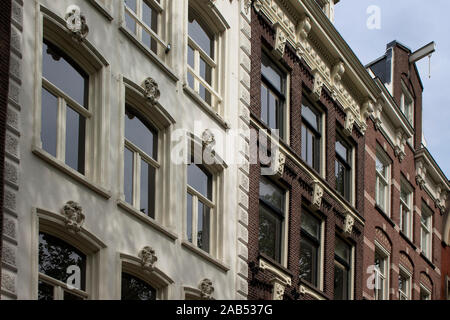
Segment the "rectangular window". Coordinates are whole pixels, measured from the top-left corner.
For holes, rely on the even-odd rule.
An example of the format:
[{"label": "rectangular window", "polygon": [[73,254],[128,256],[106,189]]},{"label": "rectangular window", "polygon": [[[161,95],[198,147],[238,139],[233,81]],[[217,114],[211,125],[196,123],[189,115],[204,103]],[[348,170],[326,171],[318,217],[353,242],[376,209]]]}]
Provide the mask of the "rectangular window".
[{"label": "rectangular window", "polygon": [[400,268],[399,281],[399,300],[410,300],[411,298],[411,276],[407,272],[402,269],[404,268]]},{"label": "rectangular window", "polygon": [[413,98],[409,91],[403,83],[402,84],[402,90],[401,101],[400,106],[401,110],[412,126],[414,126],[414,103]]},{"label": "rectangular window", "polygon": [[431,260],[432,246],[432,211],[424,204],[422,205],[421,224],[421,248],[422,252],[427,258]]},{"label": "rectangular window", "polygon": [[379,249],[376,249],[375,254],[374,262],[375,270],[375,283],[374,294],[375,300],[388,300],[388,277],[389,263],[388,256],[383,252]]},{"label": "rectangular window", "polygon": [[321,115],[311,104],[306,97],[302,97],[302,124],[301,139],[302,149],[301,154],[302,158],[307,164],[318,172],[320,172],[321,144],[321,137],[322,133],[321,122]]},{"label": "rectangular window", "polygon": [[352,165],[352,150],[349,144],[345,142],[341,136],[337,135],[335,146],[336,157],[335,166],[336,189],[346,200],[351,201],[351,193],[352,185],[351,187]]},{"label": "rectangular window", "polygon": [[163,0],[124,0],[125,20],[125,27],[133,34],[150,50],[160,57],[164,57],[165,53],[166,45],[161,37],[163,33],[161,29],[165,24],[161,21],[163,10]]},{"label": "rectangular window", "polygon": [[286,98],[286,74],[274,64],[266,54],[262,53],[261,68],[261,119],[270,129],[279,130],[279,134],[280,138],[284,138],[284,121]]},{"label": "rectangular window", "polygon": [[283,225],[285,217],[285,191],[280,188],[270,181],[262,177],[260,181],[259,202],[259,251],[281,264],[282,237],[283,235]]},{"label": "rectangular window", "polygon": [[421,285],[420,285],[420,300],[431,300],[431,292],[423,286]]},{"label": "rectangular window", "polygon": [[376,203],[385,213],[389,214],[389,203],[390,195],[389,197],[390,175],[390,163],[388,160],[386,155],[380,151],[377,151],[376,162],[376,189],[375,187],[376,195]]},{"label": "rectangular window", "polygon": [[400,224],[401,230],[408,238],[412,238],[412,230],[413,226],[412,219],[412,200],[413,194],[411,189],[405,181],[402,181],[401,185],[400,198]]},{"label": "rectangular window", "polygon": [[210,253],[211,249],[211,245],[212,215],[214,214],[215,206],[213,194],[213,176],[204,166],[192,163],[187,166],[188,183],[187,190],[187,208],[186,231],[187,240],[204,251]]},{"label": "rectangular window", "polygon": [[342,239],[336,236],[335,251],[334,278],[334,300],[346,300],[350,299],[351,271],[352,251],[352,247]]},{"label": "rectangular window", "polygon": [[321,233],[321,221],[303,207],[303,212],[301,218],[301,230],[300,253],[300,262],[299,260],[300,270],[299,275],[300,279],[305,280],[315,287],[319,287],[320,263]]},{"label": "rectangular window", "polygon": [[155,218],[156,176],[159,167],[158,158],[158,132],[143,115],[130,105],[127,104],[125,118],[125,138],[124,161],[124,189],[125,201],[146,215],[154,219]]}]

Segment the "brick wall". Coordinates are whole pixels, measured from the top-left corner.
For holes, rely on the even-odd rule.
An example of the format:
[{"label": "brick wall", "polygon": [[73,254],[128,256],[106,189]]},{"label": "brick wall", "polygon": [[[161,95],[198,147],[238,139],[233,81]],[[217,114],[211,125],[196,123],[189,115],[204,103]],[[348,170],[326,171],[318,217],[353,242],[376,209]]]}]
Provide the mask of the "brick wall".
[{"label": "brick wall", "polygon": [[[3,213],[4,183],[3,185],[4,177],[5,140],[6,127],[7,107],[9,83],[9,69],[10,47],[11,21],[11,0],[0,1],[0,55],[3,59],[0,59],[0,181],[3,183],[0,183],[0,261],[2,261],[3,224]],[[1,267],[0,269],[0,289],[1,287]]]},{"label": "brick wall", "polygon": [[[412,299],[419,299],[420,278],[422,273],[427,273],[433,284],[432,298],[437,299],[440,295],[440,284],[441,280],[438,271],[441,265],[441,248],[440,239],[433,233],[433,246],[432,261],[428,261],[420,253],[420,218],[422,202],[426,202],[433,213],[433,228],[441,231],[442,219],[441,213],[436,207],[433,201],[426,192],[419,187],[415,180],[416,174],[414,154],[414,149],[407,144],[405,148],[406,156],[401,163],[395,155],[394,150],[381,132],[377,130],[371,120],[366,134],[365,177],[365,193],[366,199],[364,209],[366,220],[365,231],[366,245],[364,251],[364,270],[373,265],[374,255],[374,241],[377,229],[381,229],[392,245],[390,260],[390,264],[395,266],[390,271],[390,299],[397,299],[398,285],[398,267],[402,253],[408,256],[414,268],[413,273],[413,286]],[[397,45],[394,49],[394,99],[400,105],[401,89],[401,78],[412,92],[415,102],[415,144],[418,148],[421,142],[422,100],[422,89],[416,68],[408,63],[408,51]],[[390,216],[375,207],[375,188],[376,180],[375,157],[377,145],[382,148],[392,161],[391,174],[392,179]],[[400,184],[402,177],[410,183],[414,190],[413,195],[413,228],[414,232],[411,241],[400,232]],[[365,298],[373,297],[373,292],[364,286]],[[370,275],[364,271],[364,285]]]},{"label": "brick wall", "polygon": [[[300,240],[300,224],[302,212],[302,205],[309,206],[312,200],[312,179],[305,171],[288,157],[283,176],[277,181],[289,191],[289,218],[287,266],[277,265],[279,269],[292,276],[292,286],[286,289],[284,299],[313,299],[309,294],[299,295],[299,262]],[[303,94],[310,94],[313,84],[313,76],[306,64],[297,57],[294,49],[287,45],[284,56],[280,62],[288,72],[290,79],[290,115],[290,145],[283,144],[299,160],[301,153],[301,106]],[[259,213],[259,180],[261,167],[259,163],[250,166],[249,220],[249,299],[270,299],[272,290],[270,282],[271,274],[256,269],[259,259],[258,239]],[[327,299],[333,299],[334,283],[334,253],[335,235],[343,230],[345,211],[332,195],[325,192],[322,202],[322,207],[317,213],[325,222],[324,279],[324,291],[320,292],[311,287],[310,289]],[[252,16],[252,38],[251,105],[250,110],[253,120],[257,123],[260,116],[261,58],[262,46],[270,52],[273,48],[274,42],[274,29],[264,18],[253,11]],[[322,180],[333,190],[335,185],[334,169],[335,159],[335,136],[337,127],[344,127],[345,116],[342,107],[335,102],[324,87],[320,100],[317,104],[326,115],[326,180]],[[354,289],[355,299],[362,299],[362,291],[363,225],[355,221],[352,235],[347,239],[355,246],[355,285]],[[355,128],[350,139],[355,147],[357,163],[356,172],[357,179],[356,192],[356,207],[358,212],[362,212],[363,204],[364,138]],[[254,148],[251,152],[257,152]]]}]

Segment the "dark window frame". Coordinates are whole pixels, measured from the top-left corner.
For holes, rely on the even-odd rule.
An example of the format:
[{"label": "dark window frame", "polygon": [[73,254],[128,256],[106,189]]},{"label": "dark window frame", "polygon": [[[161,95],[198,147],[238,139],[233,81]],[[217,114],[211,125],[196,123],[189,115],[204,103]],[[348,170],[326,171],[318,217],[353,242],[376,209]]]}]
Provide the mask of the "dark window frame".
[{"label": "dark window frame", "polygon": [[[305,163],[317,172],[320,173],[321,169],[322,150],[321,149],[323,133],[322,132],[323,120],[322,118],[323,114],[320,109],[315,106],[305,95],[302,96],[301,111],[301,142],[306,141],[306,137],[303,137],[303,125],[305,128],[307,133],[312,135],[316,139],[315,145],[312,150],[314,150],[312,156],[313,160],[312,166],[309,165],[308,161],[304,158],[302,145],[302,152],[301,157]],[[305,107],[309,108],[317,117],[318,127],[318,131],[303,114],[303,108]],[[305,154],[306,158],[309,156]]]},{"label": "dark window frame", "polygon": [[344,187],[343,194],[338,189],[337,178],[335,182],[336,189],[347,201],[351,201],[352,177],[352,171],[353,167],[352,164],[353,146],[348,142],[343,137],[338,131],[336,135],[335,147],[338,142],[347,149],[347,159],[343,159],[343,157],[337,152],[335,148],[335,154],[336,158],[335,163],[335,179],[336,178],[337,161],[345,168],[344,183]]},{"label": "dark window frame", "polygon": [[[309,282],[308,280],[302,279],[302,281],[305,281],[311,285],[317,288],[319,286],[319,282],[320,270],[319,271],[320,263],[320,255],[322,231],[322,223],[323,221],[312,213],[306,208],[302,206],[302,216],[305,214],[312,216],[319,224],[319,238],[317,238],[306,230],[302,228],[302,224],[300,227],[301,241],[306,240],[315,247],[316,253],[315,257],[316,259],[312,262],[311,267],[311,272],[313,277],[313,281]],[[300,245],[300,253],[302,249]]]}]

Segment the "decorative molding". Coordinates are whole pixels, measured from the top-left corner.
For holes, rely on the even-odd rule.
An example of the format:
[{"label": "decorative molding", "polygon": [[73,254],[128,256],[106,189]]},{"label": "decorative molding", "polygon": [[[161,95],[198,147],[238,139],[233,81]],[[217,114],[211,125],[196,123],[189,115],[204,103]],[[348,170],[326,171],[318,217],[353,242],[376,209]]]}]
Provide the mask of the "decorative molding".
[{"label": "decorative molding", "polygon": [[322,203],[322,199],[324,194],[324,190],[320,184],[319,181],[315,180],[313,183],[313,189],[312,208],[315,210],[320,210],[320,208]]},{"label": "decorative molding", "polygon": [[201,298],[209,300],[213,299],[212,294],[213,296],[214,290],[214,289],[212,281],[210,279],[204,278],[200,283],[198,287],[200,291]]},{"label": "decorative molding", "polygon": [[144,94],[146,99],[153,105],[155,105],[158,101],[160,97],[160,91],[157,83],[153,78],[149,77],[143,81],[142,86],[144,89]]},{"label": "decorative molding", "polygon": [[324,83],[323,79],[318,69],[314,69],[312,73],[313,73],[314,79],[312,96],[315,101],[321,100],[320,99]]},{"label": "decorative molding", "polygon": [[208,129],[206,129],[202,134],[202,141],[205,148],[212,148],[215,144],[216,142],[214,134]]},{"label": "decorative molding", "polygon": [[305,15],[299,22],[297,26],[296,31],[298,39],[298,42],[296,47],[296,51],[298,56],[302,58],[305,53],[306,47],[306,42],[309,34],[311,30],[311,21],[310,17]]},{"label": "decorative molding", "polygon": [[[277,280],[278,281],[285,286],[291,286],[292,284],[291,277],[280,270],[268,262],[263,259],[259,259],[259,269],[270,272]],[[275,281],[273,278],[271,282]]]},{"label": "decorative molding", "polygon": [[66,228],[76,233],[80,232],[85,220],[85,216],[82,211],[82,207],[76,202],[72,201],[68,201],[64,206],[61,211],[64,217],[64,220]]},{"label": "decorative molding", "polygon": [[353,130],[354,124],[356,120],[354,116],[354,113],[349,109],[348,109],[344,112],[346,112],[346,117],[344,127],[344,132],[347,136],[351,136],[353,132]]},{"label": "decorative molding", "polygon": [[284,173],[286,158],[285,154],[278,149],[277,150],[275,154],[275,160],[274,158],[275,164],[275,172],[277,176],[282,177]]},{"label": "decorative molding", "polygon": [[353,216],[349,213],[347,213],[345,217],[344,226],[344,232],[347,236],[351,236],[355,220],[354,220]]},{"label": "decorative molding", "polygon": [[427,169],[423,161],[417,161],[416,166],[416,182],[422,190],[425,188],[426,184],[425,178],[427,173]]},{"label": "decorative molding", "polygon": [[287,41],[287,34],[279,23],[275,23],[274,27],[275,29],[275,45],[273,50],[273,54],[279,59],[283,58]]},{"label": "decorative molding", "polygon": [[279,280],[279,279],[275,278],[270,281],[272,284],[273,285],[272,300],[283,300],[286,286]]},{"label": "decorative molding", "polygon": [[396,144],[394,148],[394,152],[396,157],[398,157],[399,161],[402,162],[406,156],[405,149],[407,138],[406,140],[406,135],[399,129],[396,134]]},{"label": "decorative molding", "polygon": [[143,270],[146,271],[153,272],[155,267],[156,266],[154,266],[158,259],[155,251],[152,247],[148,246],[146,246],[139,252],[138,256],[140,260]]},{"label": "decorative molding", "polygon": [[74,40],[81,42],[86,38],[89,32],[89,28],[87,24],[86,17],[82,14],[79,6],[75,5],[69,5],[66,10],[65,17],[66,26],[71,33]]}]

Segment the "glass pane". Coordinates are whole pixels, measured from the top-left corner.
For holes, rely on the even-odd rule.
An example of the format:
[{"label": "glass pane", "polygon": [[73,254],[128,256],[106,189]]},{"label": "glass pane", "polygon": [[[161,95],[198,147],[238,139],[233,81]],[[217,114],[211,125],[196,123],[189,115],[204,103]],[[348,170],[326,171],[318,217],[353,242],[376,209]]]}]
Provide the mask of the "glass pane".
[{"label": "glass pane", "polygon": [[156,54],[158,53],[157,41],[150,35],[150,33],[144,30],[142,32],[142,41],[150,50]]},{"label": "glass pane", "polygon": [[85,170],[85,135],[86,119],[78,113],[68,106],[67,105],[66,112],[66,135],[65,158],[65,163],[82,174],[84,174]]},{"label": "glass pane", "polygon": [[194,84],[194,78],[193,76],[189,71],[187,75],[188,80],[188,84],[191,89],[195,89]]},{"label": "glass pane", "polygon": [[336,188],[336,189],[338,192],[340,194],[345,197],[345,177],[346,169],[343,164],[336,160],[335,165]]},{"label": "glass pane", "polygon": [[136,22],[132,16],[127,12],[125,14],[125,21],[127,29],[128,29],[134,34],[136,34],[136,28],[137,30],[136,23]]},{"label": "glass pane", "polygon": [[69,293],[70,292],[64,291],[64,300],[68,300],[68,301],[72,300],[75,301],[84,300],[83,298],[77,295]]},{"label": "glass pane", "polygon": [[269,117],[268,119],[269,111],[268,113],[269,108],[268,91],[268,90],[264,84],[262,84],[261,87],[261,119],[264,123],[268,124],[269,122]]},{"label": "glass pane", "polygon": [[143,8],[142,19],[145,24],[152,30],[156,33],[158,33],[158,15],[157,11],[152,8],[146,1],[143,1]]},{"label": "glass pane", "polygon": [[38,300],[45,301],[50,301],[54,300],[54,287],[42,281],[39,281],[38,288]]},{"label": "glass pane", "polygon": [[124,161],[124,189],[125,201],[130,204],[133,205],[133,187],[134,165],[134,153],[127,148],[125,148]]},{"label": "glass pane", "polygon": [[311,131],[307,129],[307,137],[306,135],[307,143],[307,151],[306,162],[309,166],[313,167],[314,164],[313,160],[314,150],[314,137]]},{"label": "glass pane", "polygon": [[192,235],[192,231],[193,207],[193,197],[188,192],[187,197],[187,217],[186,221],[187,225],[187,237],[188,241],[192,243],[193,241]]},{"label": "glass pane", "polygon": [[143,117],[133,110],[131,107],[127,106],[126,108],[125,125],[125,138],[134,144],[149,156],[154,159],[157,159],[157,152],[158,138],[157,133],[149,123],[145,121]]},{"label": "glass pane", "polygon": [[320,240],[320,230],[321,224],[320,220],[316,218],[310,214],[304,211],[301,217],[301,228],[305,231],[310,235],[314,237],[315,239]]},{"label": "glass pane", "polygon": [[308,147],[307,142],[307,130],[305,126],[306,125],[302,125],[301,131],[302,129],[301,136],[301,155],[302,159],[306,161],[307,157],[308,150],[307,147]]},{"label": "glass pane", "polygon": [[342,240],[340,238],[336,237],[335,252],[335,254],[349,264],[350,264],[350,260],[351,250],[350,246]]},{"label": "glass pane", "polygon": [[203,168],[195,164],[188,164],[188,185],[204,196],[210,200],[212,200],[212,176]]},{"label": "glass pane", "polygon": [[39,233],[39,272],[67,284],[67,280],[75,273],[71,272],[68,273],[70,267],[77,266],[80,270],[80,280],[81,288],[76,289],[85,290],[86,276],[86,256],[78,250],[65,242],[57,238],[44,233]]},{"label": "glass pane", "polygon": [[380,161],[378,157],[376,159],[376,169],[382,176],[386,178],[386,167],[381,160]]},{"label": "glass pane", "polygon": [[343,145],[340,141],[336,141],[336,145],[335,146],[336,152],[342,159],[348,163],[350,162],[348,158],[348,151],[347,147]]},{"label": "glass pane", "polygon": [[406,294],[408,289],[407,290],[407,285],[408,279],[402,274],[400,274],[399,277],[399,289],[402,293]]},{"label": "glass pane", "polygon": [[47,152],[56,158],[57,142],[57,130],[58,108],[58,99],[53,95],[46,90],[47,89],[42,88],[42,98],[41,133],[42,148]]},{"label": "glass pane", "polygon": [[42,72],[44,77],[81,105],[87,108],[88,78],[87,74],[75,63],[69,58],[59,49],[46,41],[43,42],[43,68]]},{"label": "glass pane", "polygon": [[318,247],[306,239],[302,239],[300,243],[300,262],[299,260],[300,270],[299,275],[300,279],[306,280],[313,285],[317,286],[317,273]]},{"label": "glass pane", "polygon": [[209,105],[213,104],[212,103],[212,96],[210,92],[201,84],[199,84],[199,94],[202,99]]},{"label": "glass pane", "polygon": [[190,46],[188,46],[188,62],[189,66],[191,66],[194,70],[195,66],[195,62],[194,49]]},{"label": "glass pane", "polygon": [[401,200],[403,200],[405,204],[409,205],[409,200],[408,202],[409,194],[408,190],[406,190],[403,186],[401,189],[401,195],[400,193]]},{"label": "glass pane", "polygon": [[210,233],[210,208],[206,207],[204,204],[199,201],[198,204],[198,211],[197,242],[197,246],[203,250],[209,253],[209,247],[210,243],[209,239]]},{"label": "glass pane", "polygon": [[283,83],[284,77],[283,72],[277,68],[265,54],[262,55],[261,73],[280,93],[284,93]]},{"label": "glass pane", "polygon": [[268,126],[273,129],[278,129],[277,118],[277,98],[273,93],[269,91],[269,97],[268,95],[269,103],[269,108],[268,113],[269,111],[269,117]]},{"label": "glass pane", "polygon": [[137,300],[141,301],[156,300],[156,289],[151,286],[145,282],[131,275],[126,273],[122,273],[121,290],[121,300]]},{"label": "glass pane", "polygon": [[266,179],[260,179],[260,185],[259,198],[274,208],[279,210],[282,214],[284,211],[284,206],[285,192]]},{"label": "glass pane", "polygon": [[302,116],[316,131],[320,131],[319,120],[319,116],[308,106],[303,104],[302,107]]},{"label": "glass pane", "polygon": [[140,193],[140,212],[144,213],[152,218],[155,218],[155,214],[154,210],[155,206],[155,168],[154,168],[146,162],[142,160],[141,162]]},{"label": "glass pane", "polygon": [[344,268],[339,265],[335,264],[334,275],[334,300],[344,300],[348,299],[348,271]]},{"label": "glass pane", "polygon": [[209,56],[214,60],[214,34],[207,29],[203,24],[199,22],[195,16],[195,14],[191,8],[189,8],[189,20],[188,33],[190,38],[195,41],[196,44]]},{"label": "glass pane", "polygon": [[379,270],[380,273],[384,275],[385,273],[385,258],[382,256],[377,252],[375,252],[375,256],[374,263],[375,267]]},{"label": "glass pane", "polygon": [[137,6],[136,1],[138,0],[125,0],[125,5],[126,3],[127,7],[131,9],[132,11],[137,12]]},{"label": "glass pane", "polygon": [[259,244],[259,251],[265,254],[269,257],[279,262],[280,262],[281,240],[281,223],[280,219],[270,212],[263,207],[260,206],[259,225],[259,232],[258,236]]}]

